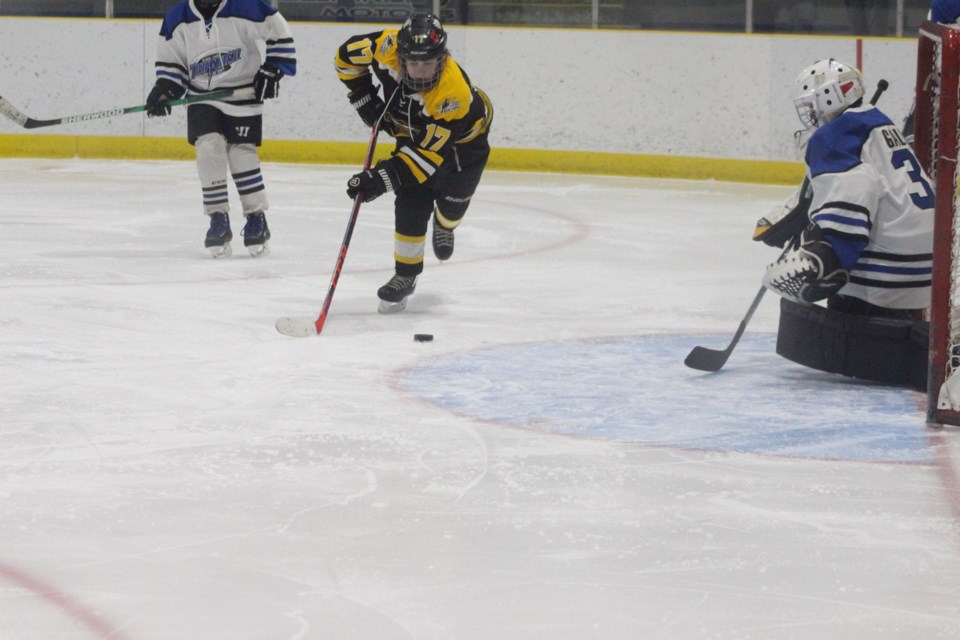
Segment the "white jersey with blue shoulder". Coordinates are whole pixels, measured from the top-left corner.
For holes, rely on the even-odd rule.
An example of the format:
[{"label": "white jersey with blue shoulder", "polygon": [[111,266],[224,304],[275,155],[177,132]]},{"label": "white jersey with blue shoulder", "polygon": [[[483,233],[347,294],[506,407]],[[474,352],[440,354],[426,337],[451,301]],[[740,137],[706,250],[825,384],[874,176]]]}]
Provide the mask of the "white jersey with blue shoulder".
[{"label": "white jersey with blue shoulder", "polygon": [[835,119],[816,130],[810,139],[806,152],[807,175],[813,195],[809,211],[811,220],[822,228],[844,267],[850,274],[850,282],[839,292],[885,308],[918,309],[929,306],[934,212],[934,194],[930,180],[896,126],[878,108],[868,105],[847,110]]},{"label": "white jersey with blue shoulder", "polygon": [[956,23],[960,17],[960,0],[932,0],[929,15],[929,19],[944,24]]},{"label": "white jersey with blue shoulder", "polygon": [[[186,88],[188,95],[201,94],[213,91],[250,87],[261,64],[268,63],[279,69],[287,76],[296,75],[296,53],[293,38],[287,22],[277,10],[264,0],[224,0],[210,19],[205,19],[191,0],[182,0],[166,14],[161,27],[157,52],[156,77],[170,80]],[[208,102],[228,115],[241,117],[262,114],[262,103],[253,99],[251,90],[225,100]]]}]

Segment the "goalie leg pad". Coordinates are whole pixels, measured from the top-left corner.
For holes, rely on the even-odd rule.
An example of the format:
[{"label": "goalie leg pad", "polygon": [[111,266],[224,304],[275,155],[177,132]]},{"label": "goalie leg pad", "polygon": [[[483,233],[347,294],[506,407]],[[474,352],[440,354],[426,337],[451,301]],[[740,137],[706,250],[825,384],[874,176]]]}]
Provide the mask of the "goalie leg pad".
[{"label": "goalie leg pad", "polygon": [[923,322],[847,314],[820,306],[799,304],[782,298],[776,352],[784,358],[813,369],[886,384],[909,387],[921,391],[926,391],[928,367],[928,325]]}]

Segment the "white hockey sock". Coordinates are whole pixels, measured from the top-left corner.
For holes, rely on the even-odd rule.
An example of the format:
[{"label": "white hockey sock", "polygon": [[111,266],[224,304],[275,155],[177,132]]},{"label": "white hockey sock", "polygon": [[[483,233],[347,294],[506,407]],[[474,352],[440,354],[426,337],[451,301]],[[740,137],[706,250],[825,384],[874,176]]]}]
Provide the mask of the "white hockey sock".
[{"label": "white hockey sock", "polygon": [[218,133],[211,133],[200,136],[195,143],[197,168],[202,188],[204,213],[208,215],[217,212],[229,213],[227,174],[228,170],[227,147],[224,137]]},{"label": "white hockey sock", "polygon": [[226,148],[230,171],[241,201],[244,215],[268,209],[268,203],[257,151],[254,144],[229,144]]}]

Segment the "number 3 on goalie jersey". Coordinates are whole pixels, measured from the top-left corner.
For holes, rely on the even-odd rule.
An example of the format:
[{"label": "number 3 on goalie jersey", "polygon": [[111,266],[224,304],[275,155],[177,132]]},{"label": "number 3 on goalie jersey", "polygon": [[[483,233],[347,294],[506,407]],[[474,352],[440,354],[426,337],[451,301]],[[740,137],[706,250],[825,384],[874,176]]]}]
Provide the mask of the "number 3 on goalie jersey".
[{"label": "number 3 on goalie jersey", "polygon": [[908,166],[907,173],[913,183],[919,186],[923,193],[915,193],[911,191],[910,195],[911,199],[916,206],[921,209],[932,209],[934,206],[934,197],[933,192],[928,182],[923,176],[915,156],[907,149],[899,149],[894,152],[892,156],[892,164],[894,168],[898,170]]}]

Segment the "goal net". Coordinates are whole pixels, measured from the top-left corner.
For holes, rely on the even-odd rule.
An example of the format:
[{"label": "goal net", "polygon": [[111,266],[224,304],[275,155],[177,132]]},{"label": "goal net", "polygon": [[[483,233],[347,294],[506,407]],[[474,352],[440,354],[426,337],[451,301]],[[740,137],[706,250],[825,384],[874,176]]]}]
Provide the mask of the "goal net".
[{"label": "goal net", "polygon": [[932,424],[960,424],[960,225],[957,164],[959,91],[957,78],[960,71],[960,28],[927,21],[922,23],[919,30],[914,149],[919,160],[934,181],[936,193],[930,321],[930,359],[927,420]]}]

